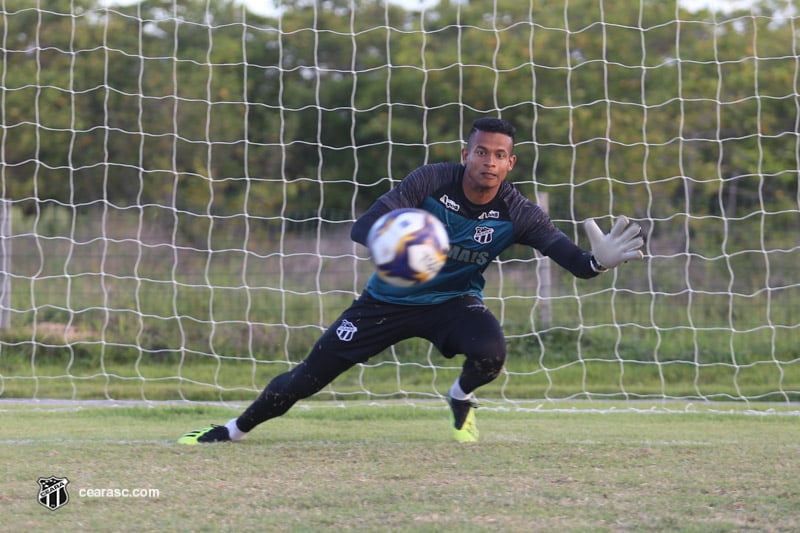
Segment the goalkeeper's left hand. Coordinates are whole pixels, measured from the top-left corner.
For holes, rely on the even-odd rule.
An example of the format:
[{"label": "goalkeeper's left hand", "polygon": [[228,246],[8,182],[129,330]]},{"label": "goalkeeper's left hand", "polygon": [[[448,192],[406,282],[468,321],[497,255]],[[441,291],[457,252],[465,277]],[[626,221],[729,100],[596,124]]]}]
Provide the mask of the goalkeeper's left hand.
[{"label": "goalkeeper's left hand", "polygon": [[604,234],[593,219],[588,219],[583,223],[591,245],[593,255],[598,267],[602,270],[613,268],[624,262],[635,259],[640,260],[644,257],[640,249],[644,243],[644,239],[640,236],[641,228],[637,223],[630,223],[625,216],[620,216],[608,234]]}]

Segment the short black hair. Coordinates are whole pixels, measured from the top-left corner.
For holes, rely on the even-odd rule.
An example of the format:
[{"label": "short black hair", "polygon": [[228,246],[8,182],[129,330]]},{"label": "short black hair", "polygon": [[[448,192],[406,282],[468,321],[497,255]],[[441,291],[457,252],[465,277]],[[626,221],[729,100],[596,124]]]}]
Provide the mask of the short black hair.
[{"label": "short black hair", "polygon": [[515,134],[516,130],[514,126],[507,121],[497,118],[484,117],[474,120],[470,131],[467,138],[468,144],[474,134],[479,131],[484,132],[505,134],[511,138],[513,146],[515,139]]}]

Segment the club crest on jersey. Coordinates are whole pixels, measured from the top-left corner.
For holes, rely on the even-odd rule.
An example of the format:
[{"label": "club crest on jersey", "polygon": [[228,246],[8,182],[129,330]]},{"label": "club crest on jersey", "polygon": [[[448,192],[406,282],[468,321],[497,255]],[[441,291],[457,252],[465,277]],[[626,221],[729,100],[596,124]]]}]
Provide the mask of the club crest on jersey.
[{"label": "club crest on jersey", "polygon": [[485,226],[478,226],[475,228],[475,232],[473,236],[473,240],[481,244],[488,244],[492,241],[494,230],[493,228]]},{"label": "club crest on jersey", "polygon": [[45,507],[53,511],[67,504],[69,500],[69,496],[67,492],[66,487],[69,482],[67,478],[59,478],[52,476],[45,478],[39,478],[38,481],[40,488],[38,495],[38,502]]},{"label": "club crest on jersey", "polygon": [[351,342],[354,336],[357,331],[357,327],[351,322],[345,319],[343,319],[340,325],[336,328],[336,333],[339,339],[344,342]]}]

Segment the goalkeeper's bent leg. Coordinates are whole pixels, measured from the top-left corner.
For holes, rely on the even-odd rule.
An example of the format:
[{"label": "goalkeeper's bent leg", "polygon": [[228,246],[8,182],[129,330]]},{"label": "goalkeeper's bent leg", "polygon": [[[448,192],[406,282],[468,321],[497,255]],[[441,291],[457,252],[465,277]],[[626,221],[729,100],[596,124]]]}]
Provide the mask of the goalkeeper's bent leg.
[{"label": "goalkeeper's bent leg", "polygon": [[355,363],[314,349],[310,355],[295,368],[272,379],[256,400],[236,419],[236,424],[242,432],[248,432],[258,425],[270,419],[283,415],[298,401],[314,394],[330,383],[341,374],[352,367]]},{"label": "goalkeeper's bent leg", "polygon": [[498,335],[487,334],[479,341],[473,342],[466,354],[466,359],[462,367],[462,372],[448,392],[448,401],[453,417],[453,438],[459,442],[477,442],[480,434],[476,423],[475,410],[478,406],[473,399],[475,389],[492,381],[498,377],[504,365],[506,354],[505,342],[502,334]]}]

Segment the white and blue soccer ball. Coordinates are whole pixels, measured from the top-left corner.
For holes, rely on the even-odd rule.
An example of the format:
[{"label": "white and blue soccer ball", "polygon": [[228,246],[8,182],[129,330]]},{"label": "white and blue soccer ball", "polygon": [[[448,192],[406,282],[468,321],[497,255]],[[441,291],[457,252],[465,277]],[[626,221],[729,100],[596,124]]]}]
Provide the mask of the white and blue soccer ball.
[{"label": "white and blue soccer ball", "polygon": [[376,221],[370,230],[367,239],[367,245],[378,275],[384,280],[395,286],[408,287],[428,282],[436,276],[445,264],[450,247],[447,231],[440,220],[427,211],[413,208],[401,208],[386,213]]}]

